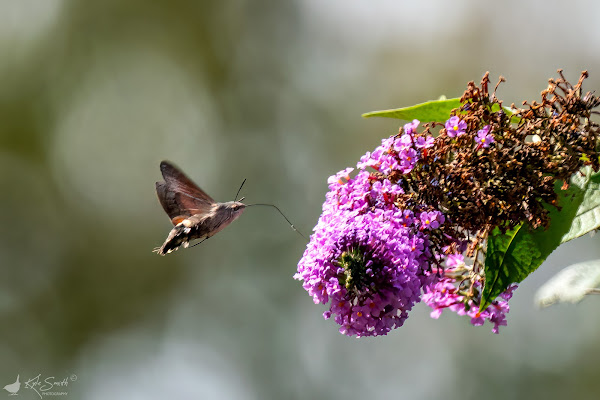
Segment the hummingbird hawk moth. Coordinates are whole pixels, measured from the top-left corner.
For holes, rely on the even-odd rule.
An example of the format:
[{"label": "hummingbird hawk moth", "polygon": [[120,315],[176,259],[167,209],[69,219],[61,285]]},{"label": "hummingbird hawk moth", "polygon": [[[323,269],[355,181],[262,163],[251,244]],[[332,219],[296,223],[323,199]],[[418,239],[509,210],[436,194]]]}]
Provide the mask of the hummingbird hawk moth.
[{"label": "hummingbird hawk moth", "polygon": [[[290,224],[291,228],[304,237],[281,211],[278,207],[272,204],[253,204],[247,205],[241,202],[244,198],[223,203],[219,203],[214,200],[180,170],[168,161],[162,161],[160,167],[164,182],[156,182],[156,189],[159,201],[174,226],[162,246],[153,250],[160,255],[165,255],[182,247],[187,248],[192,240],[201,240],[198,244],[214,235],[226,227],[240,216],[246,207],[258,205],[274,207]],[[236,197],[239,193],[244,183],[242,183]]]},{"label": "hummingbird hawk moth", "polygon": [[162,246],[153,250],[160,255],[166,255],[182,246],[186,249],[191,241],[196,239],[205,240],[219,232],[240,216],[247,206],[240,201],[232,201],[224,203],[218,203],[199,187],[180,170],[172,164],[166,161],[162,161],[160,167],[164,181],[156,183],[156,191],[161,204],[174,226]]}]

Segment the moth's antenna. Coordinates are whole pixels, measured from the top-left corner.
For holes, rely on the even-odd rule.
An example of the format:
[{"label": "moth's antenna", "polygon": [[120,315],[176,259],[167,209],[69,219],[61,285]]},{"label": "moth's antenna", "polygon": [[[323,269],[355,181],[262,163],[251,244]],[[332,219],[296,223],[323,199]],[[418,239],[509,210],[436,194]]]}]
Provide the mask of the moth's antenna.
[{"label": "moth's antenna", "polygon": [[260,203],[256,203],[254,204],[246,205],[246,207],[253,206],[269,206],[275,208],[284,218],[290,225],[290,227],[304,238],[304,239],[308,240],[308,238],[299,231],[291,222],[285,215],[277,206],[273,204]]},{"label": "moth's antenna", "polygon": [[234,199],[234,201],[240,201],[243,199],[238,200],[238,196],[247,179],[244,179],[244,180],[240,186],[238,190]]}]

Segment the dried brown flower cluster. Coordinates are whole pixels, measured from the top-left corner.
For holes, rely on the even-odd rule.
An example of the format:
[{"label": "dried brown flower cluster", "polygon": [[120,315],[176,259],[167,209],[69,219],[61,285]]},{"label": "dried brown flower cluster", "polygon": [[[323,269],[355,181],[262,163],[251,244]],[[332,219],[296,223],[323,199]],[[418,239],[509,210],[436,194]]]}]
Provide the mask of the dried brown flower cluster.
[{"label": "dried brown flower cluster", "polygon": [[[600,104],[600,98],[590,93],[582,95],[581,85],[588,75],[584,70],[576,86],[570,85],[559,70],[560,79],[550,81],[547,89],[542,92],[541,102],[523,103],[524,107],[511,114],[505,111],[496,96],[497,85],[493,92],[489,92],[489,73],[484,76],[479,87],[471,81],[461,100],[462,106],[451,113],[467,124],[464,134],[452,138],[443,127],[433,147],[427,150],[413,172],[414,179],[395,179],[409,195],[399,201],[403,203],[427,204],[445,213],[453,227],[463,233],[456,236],[477,232],[484,236],[497,226],[504,231],[527,221],[532,228],[549,226],[549,219],[546,204],[557,205],[556,183],[560,182],[565,189],[570,177],[585,165],[591,165],[596,172],[599,168],[600,144],[600,126],[591,120],[592,110]],[[496,143],[484,149],[475,142],[476,134],[487,125]],[[440,123],[425,124],[425,136]]]}]

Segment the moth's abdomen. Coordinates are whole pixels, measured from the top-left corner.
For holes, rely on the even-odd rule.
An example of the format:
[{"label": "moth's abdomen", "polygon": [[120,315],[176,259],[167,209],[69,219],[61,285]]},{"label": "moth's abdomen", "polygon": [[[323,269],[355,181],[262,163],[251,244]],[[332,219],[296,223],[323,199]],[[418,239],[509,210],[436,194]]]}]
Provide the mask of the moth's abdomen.
[{"label": "moth's abdomen", "polygon": [[171,230],[167,238],[161,247],[154,250],[160,255],[165,255],[176,250],[181,246],[188,247],[190,241],[197,239],[204,239],[207,233],[199,231],[197,225],[193,225],[189,219],[185,219]]}]

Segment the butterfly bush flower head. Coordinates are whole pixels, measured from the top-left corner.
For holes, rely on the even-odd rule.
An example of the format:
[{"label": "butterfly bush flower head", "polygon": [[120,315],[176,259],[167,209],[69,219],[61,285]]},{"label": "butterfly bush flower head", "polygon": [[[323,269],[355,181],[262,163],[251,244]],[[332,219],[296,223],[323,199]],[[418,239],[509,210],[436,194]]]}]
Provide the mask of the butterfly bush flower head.
[{"label": "butterfly bush flower head", "polygon": [[329,310],[324,313],[324,318],[333,318],[340,326],[340,332],[350,336],[370,336],[385,335],[392,329],[402,326],[414,304],[420,300],[422,286],[430,280],[424,272],[430,254],[427,236],[417,228],[411,213],[393,206],[395,198],[403,193],[401,188],[387,180],[372,180],[369,172],[361,171],[357,176],[344,183],[334,175],[323,208],[323,212],[299,265],[295,278],[304,281],[303,286],[313,298],[314,303],[329,304]]},{"label": "butterfly bush flower head", "polygon": [[449,118],[445,124],[446,132],[449,137],[457,137],[462,135],[466,132],[467,126],[466,122],[461,120],[458,116],[453,116]]},{"label": "butterfly bush flower head", "polygon": [[[443,213],[430,207],[414,205],[414,210],[400,207],[398,201],[407,194],[397,179],[408,178],[423,156],[421,152],[435,144],[435,139],[429,135],[417,133],[419,122],[415,121],[404,126],[400,134],[386,139],[372,152],[367,152],[357,164],[358,174],[351,179],[352,168],[345,169],[328,178],[329,189],[321,216],[299,265],[294,279],[303,280],[303,286],[312,297],[315,303],[328,304],[329,308],[323,315],[339,324],[341,333],[355,337],[385,335],[392,329],[402,326],[413,306],[423,297],[434,310],[431,315],[436,319],[446,307],[462,315],[468,315],[474,325],[481,325],[487,319],[498,326],[504,324],[508,303],[497,300],[482,313],[478,313],[472,299],[467,298],[458,291],[455,278],[440,276],[431,270],[432,255],[429,234],[442,228],[447,220]],[[463,255],[451,254],[447,259],[448,271],[454,271],[464,265]],[[445,258],[438,254],[434,257],[440,261]],[[459,128],[463,128],[459,121],[455,121]],[[392,173],[396,174],[394,180],[390,179]],[[367,172],[371,167],[376,173]]]}]

